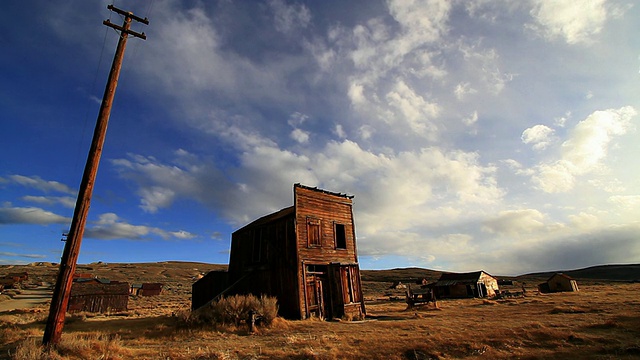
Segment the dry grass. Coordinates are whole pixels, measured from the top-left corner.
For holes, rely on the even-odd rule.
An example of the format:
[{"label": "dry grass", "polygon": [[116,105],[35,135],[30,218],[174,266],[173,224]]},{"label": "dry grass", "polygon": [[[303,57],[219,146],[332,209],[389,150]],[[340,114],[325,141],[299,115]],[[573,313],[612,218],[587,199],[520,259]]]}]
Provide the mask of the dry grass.
[{"label": "dry grass", "polygon": [[367,306],[368,317],[366,321],[346,322],[328,322],[315,320],[289,321],[278,318],[268,327],[260,328],[257,334],[249,334],[245,326],[185,327],[178,317],[170,314],[158,315],[152,310],[148,315],[131,313],[127,316],[77,316],[65,326],[62,341],[55,351],[45,352],[40,347],[43,324],[33,313],[2,315],[3,353],[10,352],[13,359],[125,359],[134,357],[140,359],[364,359],[440,359],[479,358],[504,359],[518,358],[611,359],[631,359],[640,357],[640,321],[638,317],[639,303],[631,300],[637,298],[640,284],[619,284],[602,286],[583,286],[580,293],[561,293],[498,301],[476,299],[438,301],[439,308],[423,307],[408,309],[404,303],[391,301],[371,303]]},{"label": "dry grass", "polygon": [[[276,318],[269,327],[260,327],[257,333],[250,335],[245,325],[206,326],[185,326],[185,319],[188,315],[189,293],[184,291],[189,281],[170,279],[174,289],[156,297],[132,298],[127,313],[105,315],[85,314],[70,315],[64,329],[61,343],[55,350],[45,351],[40,346],[46,313],[46,308],[0,313],[0,359],[175,359],[185,360],[208,359],[359,359],[537,359],[552,358],[575,359],[640,359],[640,301],[638,297],[640,284],[580,284],[581,292],[539,295],[532,293],[525,297],[496,300],[474,299],[438,301],[438,308],[425,306],[408,309],[404,301],[389,301],[381,284],[368,288],[367,303],[367,319],[363,321],[326,322],[317,320],[291,321]],[[158,269],[156,275],[167,275]]]}]

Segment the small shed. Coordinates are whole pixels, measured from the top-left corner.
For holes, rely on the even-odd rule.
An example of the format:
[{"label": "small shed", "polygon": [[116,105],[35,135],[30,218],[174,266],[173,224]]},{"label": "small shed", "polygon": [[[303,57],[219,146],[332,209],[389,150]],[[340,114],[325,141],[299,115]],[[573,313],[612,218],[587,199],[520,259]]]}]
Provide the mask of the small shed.
[{"label": "small shed", "polygon": [[162,283],[143,283],[140,289],[138,294],[142,296],[155,296],[160,295],[162,291],[163,285]]},{"label": "small shed", "polygon": [[14,273],[10,273],[5,277],[7,278],[11,278],[15,280],[15,282],[22,282],[28,280],[28,273],[26,272],[16,272]]},{"label": "small shed", "polygon": [[68,312],[76,312],[83,311],[97,313],[127,311],[129,296],[129,284],[124,282],[113,282],[103,279],[86,279],[89,281],[74,281],[71,290],[68,307]]},{"label": "small shed", "polygon": [[431,285],[434,289],[435,294],[437,298],[455,298],[478,297],[492,297],[499,293],[499,289],[497,279],[484,271],[466,273],[443,273],[438,281]]},{"label": "small shed", "polygon": [[15,287],[15,283],[16,283],[15,279],[11,278],[0,278],[0,286],[1,286],[6,289],[11,289]]},{"label": "small shed", "polygon": [[[548,290],[548,292],[575,292],[579,291],[577,281],[573,279],[569,276],[565,274],[561,273],[556,273],[547,280],[546,283],[541,284],[540,289],[542,290]],[[542,291],[540,292],[546,292]]]}]

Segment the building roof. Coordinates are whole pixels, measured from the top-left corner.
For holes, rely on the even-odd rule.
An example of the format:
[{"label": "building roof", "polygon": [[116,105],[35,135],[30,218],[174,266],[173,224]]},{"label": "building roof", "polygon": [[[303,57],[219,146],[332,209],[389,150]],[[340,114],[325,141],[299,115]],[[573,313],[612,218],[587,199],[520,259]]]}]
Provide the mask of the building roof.
[{"label": "building roof", "polygon": [[564,278],[568,280],[574,280],[574,279],[567,275],[562,273],[556,273],[550,277],[547,281],[549,281],[553,279],[554,277],[559,276]]},{"label": "building roof", "polygon": [[273,213],[264,216],[244,226],[236,231],[240,231],[248,227],[251,227],[266,224],[273,221],[283,218],[290,215],[294,213],[294,205],[289,207],[285,208]]},{"label": "building roof", "polygon": [[487,275],[493,277],[483,271],[475,271],[477,272],[461,273],[443,273],[440,278],[435,284],[435,286],[448,286],[460,284],[474,284],[478,282],[483,273]]}]

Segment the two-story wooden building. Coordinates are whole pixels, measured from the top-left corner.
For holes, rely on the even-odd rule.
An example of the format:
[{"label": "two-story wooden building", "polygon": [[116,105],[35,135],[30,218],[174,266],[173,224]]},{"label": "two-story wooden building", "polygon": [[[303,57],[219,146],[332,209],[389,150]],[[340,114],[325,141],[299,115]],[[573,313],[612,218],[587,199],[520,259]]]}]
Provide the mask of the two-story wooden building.
[{"label": "two-story wooden building", "polygon": [[258,219],[243,227],[233,233],[228,272],[213,272],[194,283],[192,290],[192,308],[196,309],[216,297],[234,294],[263,294],[277,297],[280,315],[287,318],[302,319],[314,316],[322,318],[364,318],[365,312],[357,254],[351,196],[295,184],[294,189],[294,205]]}]

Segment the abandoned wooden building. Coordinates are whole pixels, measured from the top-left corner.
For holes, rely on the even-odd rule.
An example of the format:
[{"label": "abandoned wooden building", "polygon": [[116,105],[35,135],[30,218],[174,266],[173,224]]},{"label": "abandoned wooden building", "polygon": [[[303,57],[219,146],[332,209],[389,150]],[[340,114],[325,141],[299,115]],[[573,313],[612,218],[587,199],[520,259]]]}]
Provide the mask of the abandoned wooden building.
[{"label": "abandoned wooden building", "polygon": [[163,285],[162,283],[139,283],[135,284],[132,284],[130,288],[130,294],[136,296],[155,296],[160,295],[162,291]]},{"label": "abandoned wooden building", "polygon": [[443,273],[438,281],[430,285],[434,290],[436,298],[454,298],[477,297],[492,297],[499,293],[499,289],[497,279],[483,271],[466,273]]},{"label": "abandoned wooden building", "polygon": [[579,291],[577,281],[573,279],[569,276],[565,274],[561,273],[554,273],[546,282],[539,285],[539,291],[543,293],[554,292],[575,292]]},{"label": "abandoned wooden building", "polygon": [[68,305],[68,312],[77,312],[81,311],[97,313],[103,313],[125,311],[127,310],[129,295],[129,284],[125,282],[112,282],[107,279],[77,279],[73,282]]},{"label": "abandoned wooden building", "polygon": [[278,301],[280,315],[287,318],[300,319],[311,317],[328,318],[363,318],[365,314],[357,252],[351,196],[296,184],[293,189],[294,205],[260,218],[232,233],[231,249],[228,272],[212,271],[192,285],[192,308],[197,309],[211,300],[225,295],[247,294],[275,296]]}]

